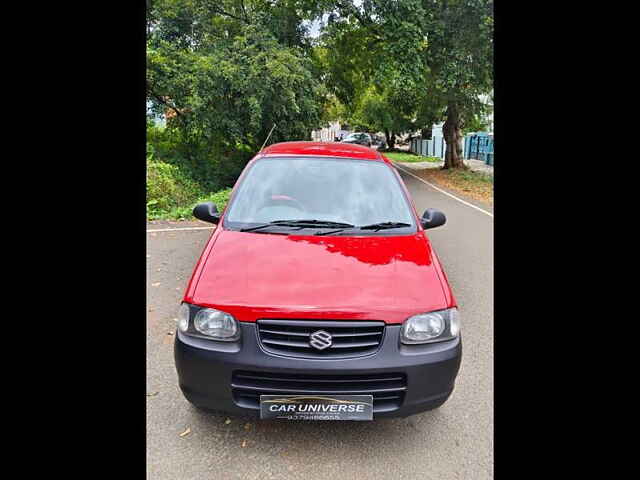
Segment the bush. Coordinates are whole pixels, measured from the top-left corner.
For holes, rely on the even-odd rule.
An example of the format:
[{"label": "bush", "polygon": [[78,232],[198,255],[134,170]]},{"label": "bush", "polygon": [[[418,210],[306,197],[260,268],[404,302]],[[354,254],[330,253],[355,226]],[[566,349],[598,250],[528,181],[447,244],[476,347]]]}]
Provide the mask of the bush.
[{"label": "bush", "polygon": [[148,220],[163,219],[193,219],[192,212],[194,206],[201,201],[214,201],[221,211],[226,205],[232,187],[252,154],[246,146],[237,145],[235,151],[223,156],[216,154],[211,147],[203,139],[197,140],[185,138],[178,128],[165,128],[147,124],[147,216]]},{"label": "bush", "polygon": [[189,204],[204,194],[201,188],[189,178],[183,174],[177,166],[153,160],[147,163],[147,207],[149,215],[158,215],[173,208]]},{"label": "bush", "polygon": [[189,220],[194,218],[192,214],[193,209],[198,203],[212,201],[216,204],[219,212],[221,212],[227,205],[232,188],[227,188],[206,196],[201,197],[185,206],[176,207],[156,217],[148,217],[152,220],[158,218],[180,220]]},{"label": "bush", "polygon": [[147,145],[154,150],[154,158],[162,162],[177,166],[183,174],[198,184],[204,192],[213,192],[233,186],[247,162],[255,152],[245,145],[237,145],[229,152],[218,152],[204,136],[188,137],[178,128],[147,125]]}]

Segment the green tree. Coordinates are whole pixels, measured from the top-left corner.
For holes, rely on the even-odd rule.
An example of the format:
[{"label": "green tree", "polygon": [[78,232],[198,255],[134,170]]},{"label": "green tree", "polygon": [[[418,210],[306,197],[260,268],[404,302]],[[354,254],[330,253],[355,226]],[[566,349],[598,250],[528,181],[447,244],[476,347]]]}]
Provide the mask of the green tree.
[{"label": "green tree", "polygon": [[355,111],[352,117],[352,123],[363,127],[369,131],[384,131],[388,148],[393,150],[396,140],[396,134],[410,130],[413,124],[412,119],[414,104],[406,101],[406,97],[394,89],[379,91],[375,86],[371,84],[358,99]]},{"label": "green tree", "polygon": [[336,121],[340,123],[346,122],[348,118],[348,115],[345,107],[335,96],[330,94],[327,97],[324,104],[321,117],[323,122],[323,125],[327,125],[331,122],[335,122]]},{"label": "green tree", "polygon": [[479,114],[484,113],[485,106],[479,98],[493,89],[493,2],[486,0],[423,0],[423,8],[430,13],[425,32],[428,44],[424,59],[429,68],[426,77],[426,82],[431,97],[445,108],[446,119],[443,128],[443,134],[447,147],[443,168],[465,168],[459,143],[462,136],[461,129],[464,123],[473,123]]},{"label": "green tree", "polygon": [[481,115],[476,115],[470,119],[465,120],[461,126],[461,130],[464,135],[474,132],[481,132],[486,130],[488,126],[487,122],[483,119]]},{"label": "green tree", "polygon": [[423,76],[418,66],[403,60],[407,55],[416,54],[427,47],[414,24],[397,20],[415,14],[414,3],[405,1],[401,2],[363,1],[359,6],[350,1],[329,1],[319,5],[329,17],[320,40],[323,48],[322,69],[326,74],[325,79],[327,87],[345,106],[350,122],[371,130],[384,132],[389,147],[393,148],[397,135],[413,129],[417,106],[417,84]]},{"label": "green tree", "polygon": [[168,112],[170,117],[167,128],[177,130],[180,144],[185,147],[191,166],[199,172],[207,171],[203,164],[233,160],[235,164],[224,183],[232,183],[248,158],[259,148],[273,126],[272,141],[308,138],[310,131],[319,125],[325,91],[311,57],[311,46],[306,39],[303,17],[310,8],[305,3],[288,0],[154,0],[148,11],[147,96],[156,111]]},{"label": "green tree", "polygon": [[487,0],[363,0],[324,1],[322,5],[330,20],[324,36],[324,42],[334,53],[328,81],[329,85],[344,104],[357,104],[357,96],[373,83],[380,91],[394,92],[393,97],[396,101],[388,105],[391,110],[409,115],[408,102],[414,102],[412,128],[430,128],[431,124],[444,119],[443,133],[447,147],[444,168],[465,168],[459,144],[462,124],[472,122],[485,109],[479,97],[491,90],[493,78],[492,38],[493,32],[493,2]]}]

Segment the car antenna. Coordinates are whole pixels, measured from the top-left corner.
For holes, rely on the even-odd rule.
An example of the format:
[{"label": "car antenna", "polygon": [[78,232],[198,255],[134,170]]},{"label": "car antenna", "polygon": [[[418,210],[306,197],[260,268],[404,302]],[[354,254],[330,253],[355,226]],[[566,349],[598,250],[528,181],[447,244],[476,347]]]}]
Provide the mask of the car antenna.
[{"label": "car antenna", "polygon": [[271,134],[276,126],[275,122],[274,124],[268,135],[263,144],[260,150],[261,152],[264,147],[269,139],[271,135]]}]

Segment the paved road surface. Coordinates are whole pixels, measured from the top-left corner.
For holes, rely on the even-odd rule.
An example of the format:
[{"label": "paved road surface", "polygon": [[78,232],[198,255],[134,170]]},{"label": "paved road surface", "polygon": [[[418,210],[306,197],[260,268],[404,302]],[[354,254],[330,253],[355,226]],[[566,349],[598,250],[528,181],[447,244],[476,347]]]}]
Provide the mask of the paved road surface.
[{"label": "paved road surface", "polygon": [[[177,307],[193,267],[211,231],[203,230],[148,233],[147,397],[147,477],[152,480],[249,479],[407,479],[436,480],[459,479],[481,480],[493,478],[493,218],[455,200],[402,173],[419,211],[432,207],[440,209],[447,215],[448,224],[428,233],[448,275],[461,309],[463,325],[463,360],[454,393],[440,409],[403,419],[389,419],[372,422],[262,422],[230,417],[199,413],[188,404],[179,391],[173,359],[173,337]],[[172,228],[166,225],[149,225],[148,230]],[[205,226],[197,222],[180,226]],[[179,437],[189,427],[191,433]]]}]

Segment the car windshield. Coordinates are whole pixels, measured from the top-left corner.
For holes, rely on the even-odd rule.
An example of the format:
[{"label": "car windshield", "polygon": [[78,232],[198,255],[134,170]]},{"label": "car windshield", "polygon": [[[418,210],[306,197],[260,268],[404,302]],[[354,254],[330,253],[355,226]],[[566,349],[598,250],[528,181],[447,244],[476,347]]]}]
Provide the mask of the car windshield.
[{"label": "car windshield", "polygon": [[348,140],[361,140],[366,138],[366,134],[360,133],[352,133],[345,138]]},{"label": "car windshield", "polygon": [[406,224],[393,229],[358,231],[358,235],[393,234],[404,234],[416,231],[412,213],[399,181],[389,166],[382,162],[367,160],[320,158],[315,157],[289,158],[265,158],[257,160],[246,173],[225,215],[225,227],[233,229],[249,228],[283,220],[310,220],[342,223],[358,227],[387,222]]}]

